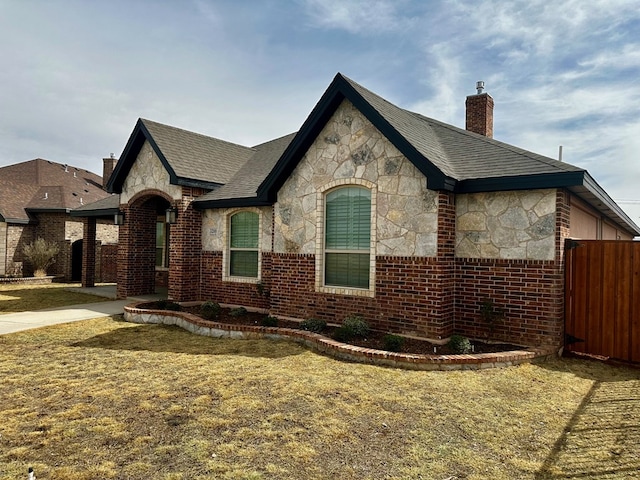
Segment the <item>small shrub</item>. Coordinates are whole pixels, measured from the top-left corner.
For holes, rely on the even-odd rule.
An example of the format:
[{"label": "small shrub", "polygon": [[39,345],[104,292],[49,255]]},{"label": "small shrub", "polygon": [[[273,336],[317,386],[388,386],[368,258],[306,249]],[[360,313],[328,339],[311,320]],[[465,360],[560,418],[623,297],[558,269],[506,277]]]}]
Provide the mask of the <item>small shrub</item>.
[{"label": "small shrub", "polygon": [[59,246],[53,242],[49,242],[39,236],[34,242],[24,246],[23,251],[24,257],[34,266],[34,276],[39,277],[43,277],[47,275],[46,269],[55,263],[55,257],[59,252]]},{"label": "small shrub", "polygon": [[263,318],[261,324],[266,327],[277,327],[278,325],[278,320],[276,317],[270,316],[266,316],[268,317]]},{"label": "small shrub", "polygon": [[229,313],[229,315],[233,317],[239,317],[244,316],[248,313],[246,309],[243,307],[233,308]]},{"label": "small shrub", "polygon": [[270,291],[262,282],[258,282],[256,285],[256,291],[258,295],[258,296],[263,297],[267,299],[270,297]]},{"label": "small shrub", "polygon": [[370,331],[370,327],[368,323],[360,316],[350,315],[343,320],[342,327],[349,329],[355,337],[366,337]]},{"label": "small shrub", "polygon": [[383,337],[383,349],[389,351],[394,352],[398,352],[401,350],[405,340],[405,338],[401,336],[392,334],[388,334]]},{"label": "small shrub", "polygon": [[160,300],[156,302],[156,307],[159,309],[164,310],[175,311],[179,311],[181,310],[181,306],[177,303],[174,302],[170,300]]},{"label": "small shrub", "polygon": [[303,331],[304,330],[317,333],[321,333],[325,329],[327,325],[326,321],[314,318],[310,318],[301,322],[300,327]]},{"label": "small shrub", "polygon": [[355,336],[353,330],[343,325],[335,329],[332,335],[332,338],[338,341],[343,342],[348,342],[352,340]]},{"label": "small shrub", "polygon": [[452,335],[449,340],[448,345],[453,352],[457,354],[466,354],[472,351],[471,341],[470,343],[469,339],[461,335]]},{"label": "small shrub", "polygon": [[200,313],[202,317],[209,320],[217,318],[219,316],[221,309],[220,305],[218,303],[211,301],[207,301],[201,305],[200,309]]}]

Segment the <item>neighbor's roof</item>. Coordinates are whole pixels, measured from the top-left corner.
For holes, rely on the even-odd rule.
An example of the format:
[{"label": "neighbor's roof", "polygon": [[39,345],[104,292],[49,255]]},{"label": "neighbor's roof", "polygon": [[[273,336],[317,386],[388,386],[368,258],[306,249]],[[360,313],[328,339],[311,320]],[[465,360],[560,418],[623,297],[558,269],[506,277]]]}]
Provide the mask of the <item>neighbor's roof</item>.
[{"label": "neighbor's roof", "polygon": [[74,208],[109,196],[102,188],[102,177],[83,169],[38,158],[33,160],[2,167],[0,167],[0,219],[12,223],[26,223],[30,221],[29,212],[67,212]]},{"label": "neighbor's roof", "polygon": [[123,184],[145,141],[149,143],[169,174],[171,184],[201,187],[210,189],[228,183],[238,170],[254,153],[251,148],[144,119],[139,119],[106,187],[111,192],[121,193]]}]

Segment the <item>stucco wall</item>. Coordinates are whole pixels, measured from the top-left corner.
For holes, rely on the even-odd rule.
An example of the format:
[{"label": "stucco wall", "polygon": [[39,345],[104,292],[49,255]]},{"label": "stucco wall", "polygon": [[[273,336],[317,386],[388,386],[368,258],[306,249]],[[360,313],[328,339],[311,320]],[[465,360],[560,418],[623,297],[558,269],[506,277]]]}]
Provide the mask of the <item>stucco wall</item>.
[{"label": "stucco wall", "polygon": [[316,254],[316,242],[322,229],[321,196],[328,185],[345,183],[357,178],[375,187],[374,219],[375,255],[383,255],[431,257],[436,255],[437,225],[436,192],[426,189],[426,178],[348,101],[344,101],[324,128],[278,193],[278,199],[275,208],[274,252],[282,253]]},{"label": "stucco wall", "polygon": [[124,182],[120,199],[121,204],[126,204],[135,195],[143,190],[152,189],[157,189],[167,193],[175,200],[181,199],[181,187],[169,183],[170,178],[168,173],[155,153],[149,143],[146,140]]},{"label": "stucco wall", "polygon": [[460,258],[505,259],[553,260],[555,256],[556,204],[556,189],[546,189],[544,190],[519,191],[460,194],[456,196],[456,256]]}]

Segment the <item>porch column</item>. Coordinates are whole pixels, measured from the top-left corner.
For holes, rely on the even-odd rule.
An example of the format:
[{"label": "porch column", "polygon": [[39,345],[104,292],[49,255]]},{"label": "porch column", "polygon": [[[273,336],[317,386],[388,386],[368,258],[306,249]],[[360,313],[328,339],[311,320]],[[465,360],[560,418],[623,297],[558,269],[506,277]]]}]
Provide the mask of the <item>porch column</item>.
[{"label": "porch column", "polygon": [[189,187],[183,187],[182,200],[177,206],[178,212],[177,224],[171,226],[170,241],[169,280],[168,297],[176,301],[195,301],[200,299],[200,276],[202,245],[202,214],[193,208],[192,201],[204,192],[203,190]]},{"label": "porch column", "polygon": [[81,283],[83,287],[95,287],[96,259],[96,217],[85,217],[83,220],[83,235],[82,268]]}]

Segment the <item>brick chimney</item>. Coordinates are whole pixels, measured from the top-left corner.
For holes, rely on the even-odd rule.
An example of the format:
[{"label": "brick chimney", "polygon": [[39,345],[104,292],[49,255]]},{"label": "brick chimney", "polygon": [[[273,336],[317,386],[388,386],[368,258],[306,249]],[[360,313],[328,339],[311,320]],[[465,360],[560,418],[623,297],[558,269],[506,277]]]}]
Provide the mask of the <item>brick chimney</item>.
[{"label": "brick chimney", "polygon": [[465,126],[466,130],[480,134],[493,139],[493,114],[494,102],[492,97],[488,93],[483,93],[484,87],[484,82],[480,81],[476,82],[477,94],[466,97],[466,122]]},{"label": "brick chimney", "polygon": [[102,181],[103,189],[107,190],[106,189],[107,184],[118,160],[112,152],[108,158],[103,158],[103,170]]}]

